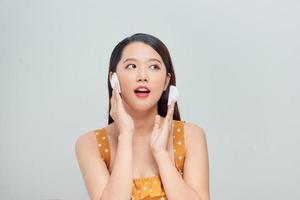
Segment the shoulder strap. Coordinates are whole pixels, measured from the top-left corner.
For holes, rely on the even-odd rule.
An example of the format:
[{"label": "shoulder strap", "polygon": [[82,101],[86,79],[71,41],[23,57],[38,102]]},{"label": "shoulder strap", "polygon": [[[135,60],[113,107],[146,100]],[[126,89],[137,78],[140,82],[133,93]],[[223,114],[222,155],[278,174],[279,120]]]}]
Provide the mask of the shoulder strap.
[{"label": "shoulder strap", "polygon": [[109,144],[105,129],[103,128],[99,129],[97,129],[94,131],[97,139],[99,150],[101,158],[102,159],[105,161],[107,168],[109,168],[110,160],[110,155]]},{"label": "shoulder strap", "polygon": [[173,129],[173,143],[174,155],[175,165],[178,171],[183,175],[183,171],[185,156],[185,149],[184,130],[184,125],[185,121],[174,120]]}]

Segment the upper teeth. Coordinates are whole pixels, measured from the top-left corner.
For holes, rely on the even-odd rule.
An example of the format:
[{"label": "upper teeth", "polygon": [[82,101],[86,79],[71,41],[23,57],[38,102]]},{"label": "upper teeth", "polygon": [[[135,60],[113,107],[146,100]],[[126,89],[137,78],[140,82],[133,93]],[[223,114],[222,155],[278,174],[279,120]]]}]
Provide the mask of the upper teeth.
[{"label": "upper teeth", "polygon": [[148,91],[148,89],[144,88],[139,88],[138,91]]}]

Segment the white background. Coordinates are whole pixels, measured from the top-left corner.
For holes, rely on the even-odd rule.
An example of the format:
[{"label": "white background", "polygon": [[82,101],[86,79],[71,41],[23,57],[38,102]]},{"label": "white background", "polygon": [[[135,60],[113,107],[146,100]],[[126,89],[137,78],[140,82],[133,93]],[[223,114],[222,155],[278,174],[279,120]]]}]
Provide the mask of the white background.
[{"label": "white background", "polygon": [[0,0],[0,118],[0,200],[26,199],[79,200],[88,198],[76,159],[74,146],[77,138],[86,132],[105,126],[107,122],[108,104],[107,78],[109,58],[112,50],[117,43],[126,37],[138,32],[151,34],[161,39],[168,46],[174,64],[178,88],[180,92],[179,108],[183,120],[195,123],[206,131],[209,151],[211,196],[213,200],[293,200],[300,199],[300,159],[299,155],[300,131],[300,83],[299,78],[300,55],[300,2],[295,0],[278,1],[266,0],[247,0],[159,1],[68,1],[64,0],[44,1]]}]

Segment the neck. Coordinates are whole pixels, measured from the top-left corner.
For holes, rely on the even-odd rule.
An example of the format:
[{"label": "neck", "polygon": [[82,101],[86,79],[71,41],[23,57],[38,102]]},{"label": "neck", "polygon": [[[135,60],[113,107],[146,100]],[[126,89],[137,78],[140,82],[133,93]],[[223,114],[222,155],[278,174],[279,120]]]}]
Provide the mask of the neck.
[{"label": "neck", "polygon": [[157,105],[156,105],[149,109],[144,111],[136,110],[133,109],[128,107],[125,102],[124,108],[125,107],[126,112],[130,115],[134,122],[135,129],[134,132],[134,137],[147,136],[148,136],[151,134],[154,124],[155,117],[158,113],[157,109]]}]

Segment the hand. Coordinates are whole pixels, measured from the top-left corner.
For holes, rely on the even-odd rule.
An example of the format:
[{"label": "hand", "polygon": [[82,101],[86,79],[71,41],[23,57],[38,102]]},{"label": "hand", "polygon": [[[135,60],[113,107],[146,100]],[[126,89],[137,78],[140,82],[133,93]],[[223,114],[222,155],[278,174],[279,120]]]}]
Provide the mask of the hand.
[{"label": "hand", "polygon": [[173,116],[175,103],[173,100],[170,105],[168,107],[168,111],[166,116],[162,123],[160,120],[161,119],[160,115],[156,115],[153,129],[151,135],[150,144],[152,152],[154,155],[159,153],[163,151],[167,151],[166,149],[170,133],[172,129]]},{"label": "hand", "polygon": [[134,124],[133,120],[129,114],[128,114],[124,108],[121,96],[120,95],[117,88],[118,88],[118,82],[113,89],[112,93],[111,102],[111,107],[110,114],[119,130],[120,134],[123,133],[129,133],[133,134],[134,130]]}]

